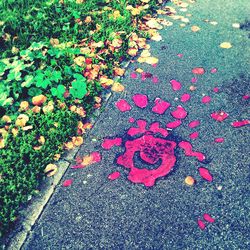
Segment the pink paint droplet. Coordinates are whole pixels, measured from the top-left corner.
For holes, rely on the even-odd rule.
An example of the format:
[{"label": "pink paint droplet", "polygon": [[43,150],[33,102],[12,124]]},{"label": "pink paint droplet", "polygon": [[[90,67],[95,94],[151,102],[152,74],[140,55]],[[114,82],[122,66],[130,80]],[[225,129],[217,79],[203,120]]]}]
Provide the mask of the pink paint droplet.
[{"label": "pink paint droplet", "polygon": [[244,100],[248,100],[250,97],[250,95],[245,95],[242,97]]},{"label": "pink paint droplet", "polygon": [[136,128],[137,127],[132,127],[128,130],[127,134],[131,136],[133,136],[137,134],[141,134],[146,132],[146,128],[147,122],[144,120],[137,120],[137,123],[138,127]]},{"label": "pink paint droplet", "polygon": [[176,110],[172,111],[171,114],[174,118],[178,119],[182,119],[186,118],[187,114],[187,111],[181,106],[177,106]]},{"label": "pink paint droplet", "polygon": [[134,72],[133,71],[130,75],[130,76],[132,79],[136,79],[137,78],[137,74]]},{"label": "pink paint droplet", "polygon": [[210,223],[214,223],[215,221],[216,220],[209,215],[210,214],[205,213],[203,216],[204,220],[205,220]]},{"label": "pink paint droplet", "polygon": [[189,101],[191,97],[190,94],[186,93],[184,94],[183,94],[181,98],[181,102],[185,102]]},{"label": "pink paint droplet", "polygon": [[157,67],[157,64],[152,64],[152,67],[155,68]]},{"label": "pink paint droplet", "polygon": [[180,90],[182,86],[181,83],[174,79],[172,80],[170,80],[171,86],[174,91],[176,91]]},{"label": "pink paint droplet", "polygon": [[200,121],[198,120],[193,120],[195,121],[191,121],[188,126],[191,128],[194,128],[200,125]]},{"label": "pink paint droplet", "polygon": [[250,120],[244,120],[240,121],[236,121],[232,123],[232,126],[236,128],[248,125],[250,124]]},{"label": "pink paint droplet", "polygon": [[202,220],[198,219],[197,223],[198,223],[199,228],[202,230],[204,230],[206,226],[204,222]]},{"label": "pink paint droplet", "polygon": [[205,73],[205,69],[201,67],[196,67],[198,68],[193,68],[192,71],[193,74],[202,75]]},{"label": "pink paint droplet", "polygon": [[204,104],[209,103],[211,102],[211,97],[209,96],[204,96],[202,99],[202,103],[206,103]]},{"label": "pink paint droplet", "polygon": [[155,104],[155,105],[152,109],[153,112],[159,114],[164,114],[165,112],[171,105],[170,103],[163,100],[159,98],[156,98],[154,102]]},{"label": "pink paint droplet", "polygon": [[210,71],[212,74],[217,72],[217,69],[216,68],[212,68]]},{"label": "pink paint droplet", "polygon": [[193,83],[196,83],[198,79],[194,77],[191,79],[192,84]]},{"label": "pink paint droplet", "polygon": [[201,177],[209,182],[212,182],[213,178],[208,169],[201,167],[197,170],[199,170],[199,173]]},{"label": "pink paint droplet", "polygon": [[68,179],[64,181],[62,185],[65,187],[71,186],[72,182],[73,184],[73,179]]},{"label": "pink paint droplet", "polygon": [[154,133],[159,133],[163,135],[165,138],[168,134],[168,131],[166,129],[160,128],[160,126],[159,122],[155,122],[151,124],[150,127],[149,131],[153,132]]},{"label": "pink paint droplet", "polygon": [[204,161],[205,159],[205,155],[203,153],[199,152],[194,152],[192,148],[193,148],[191,143],[186,141],[182,141],[179,143],[179,147],[183,149],[184,149],[185,155],[188,156],[196,157],[198,161]]},{"label": "pink paint droplet", "polygon": [[141,107],[139,108],[143,108],[147,107],[148,103],[148,97],[145,95],[141,94],[137,94],[133,96],[132,99],[136,106]]},{"label": "pink paint droplet", "polygon": [[183,56],[183,54],[180,53],[176,55],[179,57],[180,58],[184,57]]},{"label": "pink paint droplet", "polygon": [[211,114],[211,117],[215,120],[221,122],[225,120],[229,115],[225,112],[223,111],[218,111],[220,112],[215,112]]},{"label": "pink paint droplet", "polygon": [[132,117],[130,117],[129,120],[130,123],[134,123],[135,119]]},{"label": "pink paint droplet", "polygon": [[119,100],[119,101],[115,103],[116,107],[122,112],[125,112],[131,110],[131,106],[130,105],[125,99],[123,99]]},{"label": "pink paint droplet", "polygon": [[172,122],[171,122],[166,125],[167,128],[173,129],[179,127],[182,123],[182,121],[180,120],[176,120]]},{"label": "pink paint droplet", "polygon": [[152,82],[155,84],[157,84],[159,81],[158,77],[156,76],[155,75],[152,79]]},{"label": "pink paint droplet", "polygon": [[112,181],[118,179],[120,176],[121,175],[120,172],[117,171],[112,173],[108,176],[108,179]]},{"label": "pink paint droplet", "polygon": [[189,137],[190,139],[194,139],[193,140],[198,138],[199,134],[198,132],[194,132],[190,134]]},{"label": "pink paint droplet", "polygon": [[214,142],[219,143],[223,143],[224,142],[224,138],[220,137],[219,138],[215,138],[214,141]]},{"label": "pink paint droplet", "polygon": [[101,146],[103,147],[101,148],[108,150],[115,146],[120,146],[122,142],[122,139],[120,138],[117,138],[113,139],[104,139],[104,140]]},{"label": "pink paint droplet", "polygon": [[81,169],[87,167],[81,164],[77,164],[79,165],[75,165],[70,168],[73,169]]},{"label": "pink paint droplet", "polygon": [[216,93],[220,92],[219,91],[219,88],[217,87],[216,87],[212,90]]},{"label": "pink paint droplet", "polygon": [[92,157],[92,163],[96,163],[101,161],[101,154],[98,152],[93,152],[89,155]]}]

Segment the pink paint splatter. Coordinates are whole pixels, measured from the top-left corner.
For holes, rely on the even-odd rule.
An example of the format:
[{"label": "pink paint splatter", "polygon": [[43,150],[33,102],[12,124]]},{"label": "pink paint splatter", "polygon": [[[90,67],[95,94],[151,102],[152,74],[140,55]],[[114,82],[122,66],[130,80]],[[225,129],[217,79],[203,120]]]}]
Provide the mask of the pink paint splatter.
[{"label": "pink paint splatter", "polygon": [[212,68],[210,71],[212,74],[217,72],[217,69],[216,68]]},{"label": "pink paint splatter", "polygon": [[242,97],[244,100],[248,100],[250,97],[250,95],[245,95]]},{"label": "pink paint splatter", "polygon": [[184,57],[183,56],[183,54],[180,53],[176,55],[179,57],[180,58]]},{"label": "pink paint splatter", "polygon": [[146,132],[146,128],[147,122],[144,120],[137,120],[137,122],[138,128],[132,127],[128,130],[127,134],[131,136],[133,136],[137,134],[144,133]]},{"label": "pink paint splatter", "polygon": [[184,149],[185,155],[188,156],[196,157],[197,159],[197,160],[201,161],[205,160],[205,156],[204,154],[200,152],[196,152],[192,150],[193,148],[191,143],[186,141],[182,141],[179,143],[179,147],[183,149]]},{"label": "pink paint splatter", "polygon": [[229,115],[225,112],[223,111],[218,111],[220,112],[215,112],[211,114],[211,117],[215,120],[221,122],[225,120]]},{"label": "pink paint splatter", "polygon": [[208,181],[208,182],[212,182],[213,178],[211,174],[208,169],[201,167],[199,168],[198,168],[200,176],[204,179]]},{"label": "pink paint splatter", "polygon": [[224,142],[224,138],[220,137],[217,138],[216,139],[215,137],[214,142],[219,143],[223,143]]},{"label": "pink paint splatter", "polygon": [[72,182],[73,184],[73,179],[68,179],[64,181],[62,185],[65,187],[71,186]]},{"label": "pink paint splatter", "polygon": [[152,67],[155,68],[157,67],[157,64],[152,64]]},{"label": "pink paint splatter", "polygon": [[202,75],[205,73],[205,69],[201,67],[195,67],[197,68],[193,68],[192,71],[193,74]]},{"label": "pink paint splatter", "polygon": [[232,123],[232,126],[236,128],[248,125],[250,124],[250,120],[244,120],[240,121],[236,121]]},{"label": "pink paint splatter", "polygon": [[137,78],[137,74],[134,72],[133,71],[130,75],[130,76],[132,79],[136,79]]},{"label": "pink paint splatter", "polygon": [[182,119],[186,118],[187,114],[187,111],[181,106],[177,106],[176,110],[172,111],[171,114],[174,118],[178,119]]},{"label": "pink paint splatter", "polygon": [[190,94],[186,93],[184,94],[183,94],[181,98],[181,102],[185,102],[189,101],[191,97]]},{"label": "pink paint splatter", "polygon": [[204,220],[205,220],[210,223],[214,223],[215,221],[215,219],[210,216],[210,215],[206,213],[204,214],[203,215]]},{"label": "pink paint splatter", "polygon": [[139,108],[143,108],[147,107],[148,103],[148,97],[146,95],[140,94],[135,94],[132,98],[132,99],[136,106],[141,107]]},{"label": "pink paint splatter", "polygon": [[117,171],[112,173],[108,176],[108,179],[112,181],[118,179],[120,176],[121,175],[120,172]]},{"label": "pink paint splatter", "polygon": [[119,100],[119,101],[115,103],[116,107],[122,112],[125,112],[131,110],[131,106],[130,105],[125,99],[123,99]]},{"label": "pink paint splatter", "polygon": [[206,226],[204,222],[200,219],[199,218],[197,222],[199,227],[201,230],[204,230]]},{"label": "pink paint splatter", "polygon": [[115,138],[113,139],[104,139],[104,140],[101,146],[103,147],[101,148],[108,150],[115,146],[120,146],[122,142],[122,138]]},{"label": "pink paint splatter", "polygon": [[191,80],[192,83],[196,83],[198,79],[195,77],[194,76]]},{"label": "pink paint splatter", "polygon": [[155,105],[152,109],[153,112],[159,114],[164,114],[165,112],[171,105],[170,103],[163,100],[159,98],[156,98],[154,102],[155,104]]},{"label": "pink paint splatter", "polygon": [[92,157],[92,163],[96,163],[101,161],[101,154],[100,153],[96,151],[97,152],[93,152],[89,155]]},{"label": "pink paint splatter", "polygon": [[142,72],[141,75],[141,80],[143,81],[147,79],[148,78],[152,78],[153,75],[151,73],[147,72]]},{"label": "pink paint splatter", "polygon": [[167,128],[173,129],[179,127],[182,123],[182,121],[180,120],[176,120],[172,122],[171,122],[166,125]]},{"label": "pink paint splatter", "polygon": [[70,168],[73,169],[81,169],[87,167],[81,164],[77,164],[79,165],[75,165]]},{"label": "pink paint splatter", "polygon": [[202,103],[207,104],[205,103],[210,103],[211,101],[211,97],[209,96],[204,96],[202,99]]},{"label": "pink paint splatter", "polygon": [[149,130],[150,131],[156,134],[156,133],[160,133],[161,134],[165,137],[168,135],[168,131],[166,129],[160,128],[160,126],[159,122],[155,122],[151,124]]},{"label": "pink paint splatter", "polygon": [[159,80],[157,76],[153,76],[152,81],[155,85],[156,84],[160,81]]},{"label": "pink paint splatter", "polygon": [[177,91],[181,89],[182,85],[181,83],[174,79],[172,79],[171,81],[170,79],[171,86],[173,90],[173,91]]},{"label": "pink paint splatter", "polygon": [[200,133],[196,131],[196,132],[191,133],[189,136],[190,139],[194,139],[193,140],[198,138],[199,134]]},{"label": "pink paint splatter", "polygon": [[130,123],[134,123],[135,119],[132,117],[130,117],[129,120]]},{"label": "pink paint splatter", "polygon": [[191,128],[194,128],[200,125],[200,121],[198,120],[193,120],[195,121],[191,121],[188,126]]},{"label": "pink paint splatter", "polygon": [[212,90],[216,93],[220,92],[219,91],[219,88],[217,87],[216,87]]}]

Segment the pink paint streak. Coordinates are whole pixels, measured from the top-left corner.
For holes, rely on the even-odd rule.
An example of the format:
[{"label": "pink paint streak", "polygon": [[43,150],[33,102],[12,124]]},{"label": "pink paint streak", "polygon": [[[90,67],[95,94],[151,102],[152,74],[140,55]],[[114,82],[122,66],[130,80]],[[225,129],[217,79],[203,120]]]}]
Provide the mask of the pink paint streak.
[{"label": "pink paint streak", "polygon": [[181,106],[177,106],[176,110],[172,111],[171,114],[174,118],[178,119],[182,119],[186,118],[187,114],[187,111]]},{"label": "pink paint streak", "polygon": [[92,157],[92,163],[96,163],[101,161],[101,154],[98,152],[93,152],[89,155]]},{"label": "pink paint streak", "polygon": [[180,120],[176,120],[172,122],[171,122],[166,125],[167,128],[173,129],[179,127],[182,123],[182,121]]},{"label": "pink paint streak", "polygon": [[216,87],[212,90],[216,93],[220,92],[219,91],[219,88],[217,87]]},{"label": "pink paint streak", "polygon": [[210,223],[214,223],[215,221],[215,219],[210,216],[210,215],[206,213],[204,214],[203,215],[204,220]]},{"label": "pink paint streak", "polygon": [[209,96],[204,96],[202,99],[202,103],[207,104],[205,103],[210,103],[211,101],[211,97]]},{"label": "pink paint streak", "polygon": [[215,112],[211,114],[211,117],[215,120],[221,122],[225,120],[229,115],[225,112],[223,111],[218,111],[220,112]]},{"label": "pink paint streak", "polygon": [[79,165],[75,165],[70,168],[73,169],[81,169],[87,167],[81,164],[77,164]]},{"label": "pink paint streak", "polygon": [[122,142],[122,139],[120,138],[117,138],[113,139],[104,139],[104,140],[101,146],[103,147],[101,148],[108,150],[115,146],[120,146]]},{"label": "pink paint streak", "polygon": [[154,102],[155,104],[155,105],[152,109],[153,112],[159,114],[164,114],[165,112],[171,105],[170,103],[163,100],[159,98],[156,98]]},{"label": "pink paint streak", "polygon": [[202,220],[198,219],[197,223],[198,223],[199,228],[202,230],[204,230],[206,226],[204,222]]},{"label": "pink paint streak", "polygon": [[65,187],[71,186],[72,182],[73,184],[73,179],[68,179],[64,181],[62,185]]},{"label": "pink paint streak", "polygon": [[135,119],[132,117],[130,117],[129,120],[130,123],[134,123]]},{"label": "pink paint streak", "polygon": [[159,80],[157,76],[153,76],[152,81],[155,85],[156,84],[160,81]]},{"label": "pink paint streak", "polygon": [[179,147],[183,149],[184,149],[185,155],[188,156],[196,157],[197,159],[197,160],[201,161],[205,160],[205,156],[204,154],[200,152],[196,152],[192,150],[193,148],[191,143],[186,141],[182,141],[179,143]]},{"label": "pink paint streak", "polygon": [[118,179],[120,176],[121,175],[120,172],[117,171],[112,173],[108,176],[108,179],[112,181]]},{"label": "pink paint streak", "polygon": [[217,72],[217,69],[215,68],[213,68],[209,71],[213,74]]},{"label": "pink paint streak", "polygon": [[144,120],[137,120],[137,122],[138,128],[132,127],[128,130],[127,134],[131,136],[133,136],[137,134],[141,134],[146,132],[147,131],[146,128],[147,122]]},{"label": "pink paint streak", "polygon": [[248,100],[250,97],[250,95],[245,95],[242,97],[244,100]]},{"label": "pink paint streak", "polygon": [[125,99],[123,99],[119,100],[119,101],[115,103],[116,107],[122,112],[125,112],[131,110],[131,106],[130,105]]},{"label": "pink paint streak", "polygon": [[243,120],[241,121],[236,121],[232,123],[232,126],[236,128],[248,125],[250,124],[250,121],[248,120]]},{"label": "pink paint streak", "polygon": [[208,169],[201,167],[199,168],[198,168],[200,176],[204,179],[208,181],[208,182],[212,182],[213,178],[211,174]]},{"label": "pink paint streak", "polygon": [[224,142],[224,138],[220,137],[219,138],[215,138],[214,141],[214,142],[219,143],[223,143]]},{"label": "pink paint streak", "polygon": [[198,138],[199,134],[200,133],[196,131],[196,132],[191,133],[189,136],[189,138],[193,140]]},{"label": "pink paint streak", "polygon": [[148,97],[146,95],[140,94],[135,94],[132,98],[132,99],[136,106],[141,107],[139,108],[143,108],[147,107],[148,103]]},{"label": "pink paint streak", "polygon": [[205,69],[201,67],[196,67],[198,68],[193,68],[192,71],[193,74],[202,75],[205,73]]},{"label": "pink paint streak", "polygon": [[183,56],[183,54],[180,53],[176,55],[179,57],[180,58],[184,57]]},{"label": "pink paint streak", "polygon": [[170,80],[171,86],[173,90],[173,91],[177,91],[181,89],[182,85],[181,83],[174,79],[172,80]]},{"label": "pink paint streak", "polygon": [[200,125],[200,121],[198,120],[193,120],[195,121],[191,121],[188,126],[191,128],[194,128]]},{"label": "pink paint streak", "polygon": [[198,79],[195,77],[194,76],[191,80],[192,83],[196,83]]},{"label": "pink paint streak", "polygon": [[132,79],[136,79],[137,78],[137,74],[134,72],[133,71],[130,75],[130,76]]},{"label": "pink paint streak", "polygon": [[181,102],[185,102],[189,101],[191,97],[190,94],[186,93],[184,94],[183,94],[181,98]]},{"label": "pink paint streak", "polygon": [[159,133],[165,137],[168,135],[168,131],[166,129],[160,128],[160,126],[159,122],[155,122],[151,124],[149,130],[150,131],[154,133],[154,134]]}]

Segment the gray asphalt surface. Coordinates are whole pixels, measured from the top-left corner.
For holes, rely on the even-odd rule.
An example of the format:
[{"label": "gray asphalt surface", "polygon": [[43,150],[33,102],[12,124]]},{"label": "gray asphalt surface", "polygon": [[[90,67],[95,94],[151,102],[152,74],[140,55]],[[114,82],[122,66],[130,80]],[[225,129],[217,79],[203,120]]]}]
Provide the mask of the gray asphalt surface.
[{"label": "gray asphalt surface", "polygon": [[[177,12],[183,15],[192,14],[186,27],[179,27],[180,21],[173,21],[174,25],[161,31],[163,41],[150,43],[152,55],[159,58],[159,64],[155,68],[150,65],[135,63],[130,65],[123,80],[126,90],[121,94],[115,93],[110,99],[80,151],[78,156],[83,156],[97,150],[102,154],[102,161],[82,169],[69,169],[62,181],[73,178],[73,184],[68,188],[59,185],[22,249],[135,249],[250,249],[249,224],[249,126],[234,129],[231,125],[232,122],[249,118],[248,106],[249,100],[243,100],[241,96],[249,94],[249,41],[247,31],[231,27],[233,23],[245,23],[250,8],[247,0],[234,1],[226,0],[209,1],[203,0],[190,5],[187,12]],[[131,183],[127,178],[129,170],[116,164],[116,157],[124,152],[124,146],[115,147],[108,151],[102,149],[101,144],[104,138],[122,137],[124,141],[133,139],[126,137],[126,131],[133,125],[127,121],[130,117],[147,120],[148,124],[157,121],[164,127],[166,123],[174,120],[170,114],[178,105],[182,105],[188,111],[188,115],[181,126],[175,129],[168,138],[178,143],[182,140],[191,141],[195,150],[205,153],[207,160],[201,163],[193,157],[186,157],[180,147],[175,150],[177,161],[171,173],[157,180],[155,186],[148,188],[141,184]],[[151,80],[131,79],[130,74],[138,67],[158,77],[160,83],[154,84]],[[156,96],[173,104],[163,116],[151,112]],[[133,104],[132,96],[137,93],[147,94],[150,103],[146,109],[140,109]],[[208,213],[215,219],[215,223],[206,223],[206,229],[201,231],[196,222],[204,213]],[[132,105],[132,110],[122,114],[114,105],[120,99],[125,99]],[[213,182],[207,182],[200,177],[197,168],[202,166],[209,169],[213,176]],[[210,113],[222,110],[230,115],[224,122],[217,122],[210,117]],[[193,76],[192,70],[196,67],[203,67],[206,71],[204,75],[199,76],[196,84],[190,83]],[[169,83],[172,78],[182,82],[182,90],[173,92]],[[189,174],[197,180],[194,186],[187,186],[183,181]],[[198,128],[191,129],[186,125],[197,118],[202,123]],[[121,177],[113,181],[108,180],[108,175],[115,171],[120,171]],[[191,93],[191,100],[181,104],[180,99],[183,93]],[[200,101],[205,94],[213,98],[210,104],[204,104]],[[148,167],[144,162],[135,157],[134,161],[138,168]],[[233,46],[229,49],[223,49],[218,46],[223,42],[230,42]],[[199,137],[195,140],[190,140],[188,136],[195,131],[199,131]],[[215,137],[224,137],[224,143],[213,143]],[[200,26],[200,32],[191,32],[192,25]],[[198,87],[194,92],[188,90],[191,85]],[[217,26],[203,20],[217,21]],[[211,68],[217,68],[217,73],[211,74]],[[213,92],[214,87],[220,88],[218,93]],[[183,54],[182,58],[177,57],[179,53]]]}]

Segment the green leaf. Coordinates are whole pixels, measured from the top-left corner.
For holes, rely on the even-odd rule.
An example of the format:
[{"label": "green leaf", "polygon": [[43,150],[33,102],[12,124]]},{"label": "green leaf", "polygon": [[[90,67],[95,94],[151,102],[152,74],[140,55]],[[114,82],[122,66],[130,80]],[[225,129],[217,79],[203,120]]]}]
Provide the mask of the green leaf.
[{"label": "green leaf", "polygon": [[42,90],[38,88],[32,87],[28,90],[29,97],[30,96],[32,97],[35,96],[42,94]]},{"label": "green leaf", "polygon": [[58,97],[56,98],[62,99],[64,98],[63,94],[65,93],[66,88],[65,86],[60,84],[60,85],[57,86],[57,88],[52,88],[51,91],[52,95]]},{"label": "green leaf", "polygon": [[31,75],[26,75],[25,77],[25,81],[20,85],[23,87],[27,87],[27,88],[31,86],[34,82],[33,79],[34,81],[34,77]]},{"label": "green leaf", "polygon": [[71,95],[75,98],[81,99],[86,95],[87,91],[86,79],[81,75],[79,74],[74,74],[74,76],[76,79],[77,80],[73,81],[72,86],[69,91]]},{"label": "green leaf", "polygon": [[55,81],[57,83],[60,81],[58,80],[62,80],[62,75],[60,71],[54,71],[51,77],[51,80]]}]

